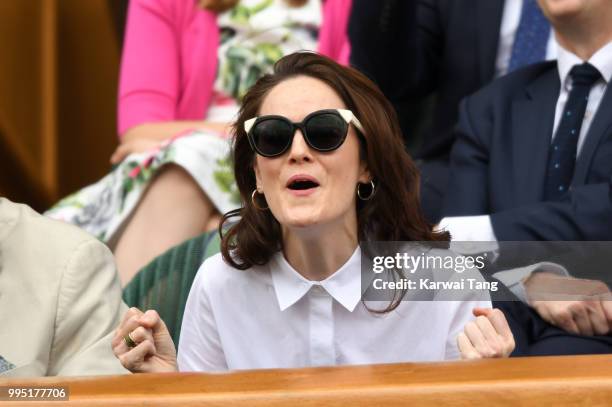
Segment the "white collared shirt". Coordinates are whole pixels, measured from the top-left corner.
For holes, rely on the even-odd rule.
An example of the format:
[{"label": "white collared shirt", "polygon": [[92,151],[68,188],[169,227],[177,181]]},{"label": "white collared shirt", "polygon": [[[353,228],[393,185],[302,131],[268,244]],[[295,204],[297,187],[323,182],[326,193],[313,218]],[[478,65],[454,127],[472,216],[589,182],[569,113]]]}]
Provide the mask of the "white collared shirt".
[{"label": "white collared shirt", "polygon": [[228,266],[219,254],[207,259],[201,267],[193,283],[186,306],[182,326],[178,354],[178,362],[180,371],[220,371],[240,369],[293,368],[313,366],[430,361],[460,358],[455,339],[467,322],[474,319],[471,312],[474,307],[491,307],[489,300],[451,301],[404,301],[394,310],[385,314],[374,314],[365,308],[382,310],[387,307],[388,302],[368,302],[365,306],[361,299],[361,252],[358,247],[349,260],[329,278],[320,282],[307,280],[291,267],[279,251],[268,264],[241,271]]}]

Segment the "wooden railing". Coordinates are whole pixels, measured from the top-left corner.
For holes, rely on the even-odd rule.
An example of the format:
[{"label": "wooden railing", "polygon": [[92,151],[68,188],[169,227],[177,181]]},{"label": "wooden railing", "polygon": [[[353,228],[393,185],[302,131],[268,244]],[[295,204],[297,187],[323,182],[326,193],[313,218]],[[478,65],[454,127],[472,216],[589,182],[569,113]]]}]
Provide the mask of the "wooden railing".
[{"label": "wooden railing", "polygon": [[[517,406],[597,406],[612,405],[612,355],[599,356],[543,357],[423,364],[404,364],[302,369],[247,371],[223,374],[184,373],[168,374],[150,374],[81,378],[52,378],[0,380],[0,386],[36,387],[64,386],[69,392],[69,402],[53,402],[52,406],[71,404],[86,406],[183,406],[210,405],[237,406],[389,406],[402,405],[437,406]],[[22,402],[9,402],[5,405],[25,406]],[[48,405],[41,402],[30,402],[26,405]]]}]

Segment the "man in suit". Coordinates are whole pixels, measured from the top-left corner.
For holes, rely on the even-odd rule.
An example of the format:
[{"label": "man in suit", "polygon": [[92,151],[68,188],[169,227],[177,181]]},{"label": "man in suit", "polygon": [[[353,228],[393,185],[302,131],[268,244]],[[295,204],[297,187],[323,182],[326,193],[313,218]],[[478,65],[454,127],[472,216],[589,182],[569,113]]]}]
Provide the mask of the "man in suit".
[{"label": "man in suit", "polygon": [[[484,241],[526,241],[541,240],[574,241],[612,241],[612,108],[612,5],[609,0],[539,0],[539,4],[552,24],[560,47],[558,61],[541,63],[518,70],[499,79],[461,103],[459,124],[451,157],[451,172],[446,205],[440,226],[450,231],[454,239]],[[595,309],[586,302],[541,301],[532,304],[547,321],[577,333],[610,333],[612,329],[612,301],[602,302]],[[541,289],[558,277],[540,272],[524,280],[527,291]]]},{"label": "man in suit", "polygon": [[495,78],[524,65],[556,57],[556,44],[548,23],[533,0],[354,0],[349,29],[352,49],[351,63],[372,78],[399,110],[400,116],[408,116],[413,113],[402,108],[407,105],[412,109],[429,96],[435,95],[430,125],[424,129],[423,144],[415,157],[419,159],[422,176],[422,203],[428,219],[435,224],[439,221],[448,177],[448,159],[454,139],[453,129],[457,122],[459,102],[462,98],[478,90]]},{"label": "man in suit", "polygon": [[16,204],[0,197],[0,376],[55,376],[116,374],[127,373],[112,353],[110,342],[113,332],[127,308],[121,301],[121,289],[111,253],[101,242],[75,227],[43,217],[24,205]]},{"label": "man in suit", "polygon": [[[545,9],[554,25],[560,47],[558,61],[541,63],[519,70],[499,79],[462,103],[460,121],[456,134],[457,140],[451,158],[451,172],[445,216],[484,215],[478,218],[470,218],[470,227],[462,227],[460,219],[445,219],[442,223],[460,240],[612,240],[612,204],[611,199],[612,163],[612,94],[610,83],[612,75],[612,21],[612,8],[607,0],[572,0],[577,3],[604,3],[606,7],[592,7],[588,10],[593,16],[557,17],[555,8]],[[582,97],[577,105],[572,99],[574,88]],[[544,8],[552,0],[541,0]],[[570,0],[557,0],[562,4]]]}]

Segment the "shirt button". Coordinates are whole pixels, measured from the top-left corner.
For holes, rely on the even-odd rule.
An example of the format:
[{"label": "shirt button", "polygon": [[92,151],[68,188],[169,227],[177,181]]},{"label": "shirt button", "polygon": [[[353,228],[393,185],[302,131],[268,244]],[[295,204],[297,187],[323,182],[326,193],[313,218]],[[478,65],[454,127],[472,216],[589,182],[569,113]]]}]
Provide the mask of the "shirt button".
[{"label": "shirt button", "polygon": [[322,286],[318,285],[313,285],[312,288],[312,292],[319,295],[324,293],[325,291]]}]

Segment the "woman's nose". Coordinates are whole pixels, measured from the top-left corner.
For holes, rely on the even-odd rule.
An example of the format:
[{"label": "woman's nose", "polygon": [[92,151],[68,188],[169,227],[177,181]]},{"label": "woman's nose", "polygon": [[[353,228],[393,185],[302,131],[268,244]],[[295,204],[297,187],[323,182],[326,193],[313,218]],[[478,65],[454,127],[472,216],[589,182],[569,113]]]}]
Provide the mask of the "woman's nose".
[{"label": "woman's nose", "polygon": [[306,142],[301,130],[297,128],[289,151],[289,158],[291,161],[295,161],[299,162],[304,161],[310,161],[312,157],[311,150]]}]

